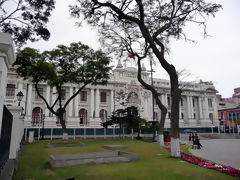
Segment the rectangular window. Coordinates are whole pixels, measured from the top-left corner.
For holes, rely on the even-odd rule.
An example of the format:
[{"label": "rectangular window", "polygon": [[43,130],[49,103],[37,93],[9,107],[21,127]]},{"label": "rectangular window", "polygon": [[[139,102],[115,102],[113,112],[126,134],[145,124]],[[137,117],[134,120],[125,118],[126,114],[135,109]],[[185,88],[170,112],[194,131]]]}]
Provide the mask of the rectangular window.
[{"label": "rectangular window", "polygon": [[81,91],[80,96],[80,101],[86,102],[87,100],[87,91]]},{"label": "rectangular window", "polygon": [[214,107],[212,105],[212,99],[208,99],[208,107],[210,108]]},{"label": "rectangular window", "polygon": [[181,113],[181,119],[184,119],[184,113]]},{"label": "rectangular window", "polygon": [[183,105],[183,99],[181,97],[180,101],[182,107]]},{"label": "rectangular window", "polygon": [[62,93],[61,100],[65,100],[66,98],[66,90],[64,89],[62,89],[61,92]]},{"label": "rectangular window", "polygon": [[107,96],[106,92],[101,92],[100,95],[100,102],[105,103],[103,102],[107,102],[107,99],[106,94]]},{"label": "rectangular window", "polygon": [[[38,97],[37,91],[35,91],[35,100],[40,100],[41,99],[39,95]],[[40,94],[43,96],[43,88],[38,88]]]},{"label": "rectangular window", "polygon": [[213,124],[213,114],[211,113],[209,113],[209,118],[212,122]]},{"label": "rectangular window", "polygon": [[195,102],[194,98],[192,99],[193,107],[195,107]]},{"label": "rectangular window", "polygon": [[171,119],[171,112],[168,112],[168,118]]},{"label": "rectangular window", "polygon": [[7,84],[6,91],[6,96],[9,97],[14,97],[15,95],[15,84]]}]

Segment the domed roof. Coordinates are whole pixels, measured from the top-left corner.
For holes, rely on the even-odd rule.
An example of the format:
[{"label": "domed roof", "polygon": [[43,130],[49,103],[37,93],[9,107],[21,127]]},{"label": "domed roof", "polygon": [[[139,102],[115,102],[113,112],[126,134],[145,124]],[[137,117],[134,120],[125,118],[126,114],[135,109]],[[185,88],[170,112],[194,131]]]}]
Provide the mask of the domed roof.
[{"label": "domed roof", "polygon": [[123,64],[122,66],[121,62],[119,58],[118,63],[116,67],[117,68],[123,68]]}]

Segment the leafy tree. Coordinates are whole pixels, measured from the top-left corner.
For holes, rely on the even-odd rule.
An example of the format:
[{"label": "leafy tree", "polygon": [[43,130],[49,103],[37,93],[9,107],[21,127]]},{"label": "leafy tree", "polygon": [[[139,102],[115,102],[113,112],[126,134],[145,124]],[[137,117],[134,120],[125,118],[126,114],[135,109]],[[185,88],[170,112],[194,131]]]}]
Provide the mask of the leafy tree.
[{"label": "leafy tree", "polygon": [[52,11],[55,7],[55,0],[20,0],[16,1],[10,0],[0,0],[0,30],[8,33],[12,34],[14,41],[17,46],[22,46],[28,40],[32,41],[32,42],[37,40],[41,38],[45,40],[48,40],[50,36],[50,32],[48,30],[46,26]]},{"label": "leafy tree", "polygon": [[136,107],[132,106],[124,109],[119,109],[114,112],[113,113],[110,118],[111,119],[107,121],[102,124],[105,127],[110,126],[116,124],[118,124],[121,130],[123,127],[125,128],[129,131],[132,129],[137,132],[138,132],[138,138],[140,138],[140,130],[143,129],[141,128],[147,124],[147,121],[141,118],[136,114],[138,114],[138,110]]},{"label": "leafy tree", "polygon": [[[39,96],[45,103],[50,112],[57,116],[60,120],[60,124],[62,125],[63,132],[66,133],[66,127],[64,117],[65,110],[70,101],[80,93],[80,91],[90,84],[95,85],[102,84],[106,84],[109,78],[110,72],[110,58],[100,51],[95,51],[86,45],[80,43],[71,43],[69,47],[62,45],[57,46],[57,48],[50,51],[46,51],[42,53],[35,49],[30,48],[26,48],[18,52],[17,55],[16,62],[13,64],[17,66],[17,73],[26,79],[28,79],[34,83],[36,91]],[[58,95],[54,103],[50,105],[43,96],[39,92],[39,82],[45,82],[52,87],[56,88],[57,95]],[[62,89],[66,83],[70,83],[77,84],[79,88],[64,104],[62,100],[63,93]],[[59,109],[58,111],[54,110],[58,102]]]},{"label": "leafy tree", "polygon": [[[205,36],[206,34],[206,20],[209,15],[213,16],[221,7],[220,5],[212,3],[207,3],[203,0],[121,0],[103,1],[95,0],[77,0],[78,4],[70,7],[72,15],[78,19],[82,14],[84,19],[86,19],[89,24],[98,27],[99,31],[102,36],[100,39],[101,43],[105,45],[108,51],[117,53],[119,57],[123,57],[125,52],[129,53],[130,51],[132,56],[136,56],[144,59],[148,53],[152,53],[168,74],[170,78],[171,90],[171,135],[172,140],[171,151],[171,156],[176,157],[180,157],[179,138],[179,101],[181,97],[181,89],[179,89],[179,84],[178,75],[174,65],[170,64],[165,58],[165,54],[169,40],[169,38],[184,39],[188,40],[184,30],[185,25],[188,23],[194,23],[203,27]],[[155,94],[154,97],[160,105],[160,101]]]}]

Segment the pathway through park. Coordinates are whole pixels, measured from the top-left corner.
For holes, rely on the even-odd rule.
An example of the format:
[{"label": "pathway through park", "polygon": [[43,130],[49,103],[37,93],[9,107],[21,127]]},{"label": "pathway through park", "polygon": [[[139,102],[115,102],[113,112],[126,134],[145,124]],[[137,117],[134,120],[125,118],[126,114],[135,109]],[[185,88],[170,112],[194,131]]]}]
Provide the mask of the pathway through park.
[{"label": "pathway through park", "polygon": [[204,158],[205,159],[210,160],[214,162],[226,165],[236,168],[240,169],[240,140],[239,136],[235,135],[223,134],[219,135],[215,134],[216,135],[212,135],[208,134],[210,135],[199,135],[200,139],[200,141],[203,147],[200,149],[190,149],[190,151],[193,155]]}]

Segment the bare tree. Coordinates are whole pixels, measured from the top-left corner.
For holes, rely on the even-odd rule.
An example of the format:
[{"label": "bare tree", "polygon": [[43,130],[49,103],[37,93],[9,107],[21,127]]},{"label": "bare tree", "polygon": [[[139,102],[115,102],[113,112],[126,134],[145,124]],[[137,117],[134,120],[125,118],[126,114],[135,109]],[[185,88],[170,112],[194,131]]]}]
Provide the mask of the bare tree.
[{"label": "bare tree", "polygon": [[[181,97],[181,91],[179,87],[178,75],[174,65],[170,64],[165,58],[166,45],[168,44],[170,36],[177,39],[183,38],[188,40],[184,31],[184,26],[189,22],[198,24],[203,27],[205,36],[206,34],[206,17],[213,15],[222,7],[220,5],[212,3],[207,3],[203,0],[120,0],[105,1],[93,0],[77,0],[78,4],[71,6],[71,11],[72,15],[78,18],[82,15],[85,20],[92,25],[98,27],[99,31],[102,36],[101,41],[107,48],[109,52],[115,52],[121,57],[126,50],[126,48],[122,42],[122,39],[116,38],[115,34],[120,34],[128,39],[132,45],[134,54],[140,54],[145,53],[144,48],[150,49],[161,65],[167,72],[170,78],[171,90],[171,143],[171,156],[176,157],[180,157],[179,132],[179,101]],[[140,43],[140,47],[136,45]]]}]

